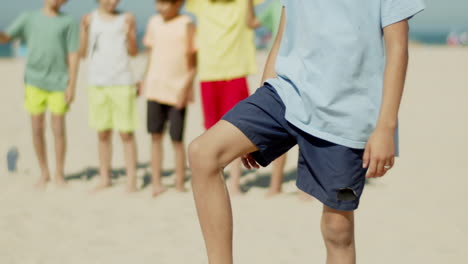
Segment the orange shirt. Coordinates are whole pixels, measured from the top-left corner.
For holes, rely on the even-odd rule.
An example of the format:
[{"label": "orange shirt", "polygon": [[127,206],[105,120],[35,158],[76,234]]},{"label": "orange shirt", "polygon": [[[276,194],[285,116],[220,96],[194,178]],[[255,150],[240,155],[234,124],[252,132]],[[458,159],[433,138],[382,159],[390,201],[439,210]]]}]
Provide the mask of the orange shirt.
[{"label": "orange shirt", "polygon": [[160,15],[155,15],[150,20],[143,40],[143,44],[152,50],[149,60],[149,67],[145,82],[145,91],[147,99],[170,105],[175,105],[179,97],[190,80],[190,71],[187,61],[187,56],[190,52],[188,43],[189,39],[188,28],[192,22],[191,18],[185,15],[181,15],[169,21],[165,21]]}]

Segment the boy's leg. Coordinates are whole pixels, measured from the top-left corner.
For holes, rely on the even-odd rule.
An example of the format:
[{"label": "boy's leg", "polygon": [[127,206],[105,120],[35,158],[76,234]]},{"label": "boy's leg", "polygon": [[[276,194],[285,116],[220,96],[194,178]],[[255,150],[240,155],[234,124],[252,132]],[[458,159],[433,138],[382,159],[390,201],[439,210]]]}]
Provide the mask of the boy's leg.
[{"label": "boy's leg", "polygon": [[232,249],[232,214],[229,195],[225,185],[224,178],[222,172],[224,167],[235,159],[245,154],[253,152],[257,150],[256,146],[237,128],[225,120],[219,122],[213,127],[191,143],[189,149],[190,166],[192,171],[192,185],[199,218],[205,241],[208,253],[209,263],[219,263],[228,264],[233,262]]},{"label": "boy's leg", "polygon": [[239,158],[230,163],[230,176],[228,182],[228,187],[231,195],[241,195],[242,193],[240,185],[240,180],[242,172],[242,168],[241,159]]},{"label": "boy's leg", "polygon": [[162,135],[161,133],[151,133],[152,141],[152,151],[151,149],[152,157],[151,162],[152,178],[152,182],[153,190],[152,195],[156,197],[166,191],[167,189],[162,185],[161,178],[163,156]]},{"label": "boy's leg", "polygon": [[173,145],[175,153],[175,162],[176,164],[175,169],[176,179],[175,184],[177,192],[178,191],[183,192],[187,191],[185,187],[186,158],[185,147],[183,142],[181,141],[173,141]]},{"label": "boy's leg", "polygon": [[186,191],[185,187],[186,165],[186,153],[183,138],[185,123],[186,109],[178,109],[174,107],[170,107],[169,111],[168,116],[170,123],[170,134],[172,141],[174,149],[175,155],[175,170],[176,178],[175,185],[177,191],[184,192]]},{"label": "boy's leg", "polygon": [[63,186],[66,184],[64,174],[64,169],[66,150],[66,141],[65,128],[66,130],[65,121],[65,115],[60,115],[52,114],[51,116],[52,124],[52,128],[54,136],[55,149],[56,159],[56,168],[55,181],[58,186]]},{"label": "boy's leg", "polygon": [[151,135],[152,139],[152,147],[151,151],[152,155],[151,163],[152,173],[152,182],[153,190],[152,195],[155,197],[165,192],[167,188],[163,186],[161,181],[162,175],[163,150],[163,146],[162,142],[165,125],[167,121],[169,112],[170,106],[159,103],[155,101],[147,100],[147,127],[148,131]]},{"label": "boy's leg", "polygon": [[48,166],[48,162],[46,150],[45,131],[45,114],[44,113],[40,114],[34,115],[31,116],[33,141],[34,146],[40,169],[41,169],[41,175],[36,185],[37,188],[42,189],[46,186],[47,183],[50,179],[50,174]]},{"label": "boy's leg", "polygon": [[96,188],[96,192],[97,191],[110,187],[112,183],[111,178],[111,171],[112,149],[112,145],[111,141],[112,137],[112,130],[106,130],[98,132],[98,142],[99,164],[99,174],[101,179],[99,184]]},{"label": "boy's leg", "polygon": [[127,176],[128,180],[127,189],[130,192],[134,192],[137,190],[136,181],[137,159],[137,150],[135,138],[133,133],[125,133],[121,132],[120,134],[123,144],[125,157],[126,171]]},{"label": "boy's leg", "polygon": [[354,211],[338,211],[324,205],[323,209],[321,225],[322,234],[323,236],[327,251],[327,264],[355,264],[356,262],[355,244],[354,233]]},{"label": "boy's leg", "polygon": [[283,182],[285,163],[286,165],[287,154],[284,154],[273,162],[273,169],[270,184],[269,190],[267,194],[269,197],[277,195],[281,193],[282,191],[282,182]]}]

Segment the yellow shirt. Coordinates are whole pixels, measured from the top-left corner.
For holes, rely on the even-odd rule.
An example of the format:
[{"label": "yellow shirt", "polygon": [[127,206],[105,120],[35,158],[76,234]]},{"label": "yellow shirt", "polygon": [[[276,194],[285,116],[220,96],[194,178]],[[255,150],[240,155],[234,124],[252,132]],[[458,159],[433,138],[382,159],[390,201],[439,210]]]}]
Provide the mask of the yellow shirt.
[{"label": "yellow shirt", "polygon": [[[246,19],[247,11],[247,0],[237,0],[215,3],[210,0],[186,0],[186,9],[197,17],[197,31],[198,61],[198,70],[200,81],[212,81],[229,80],[246,76],[257,72],[257,67],[255,54],[254,33],[247,25]],[[262,2],[258,0],[254,2]]]}]

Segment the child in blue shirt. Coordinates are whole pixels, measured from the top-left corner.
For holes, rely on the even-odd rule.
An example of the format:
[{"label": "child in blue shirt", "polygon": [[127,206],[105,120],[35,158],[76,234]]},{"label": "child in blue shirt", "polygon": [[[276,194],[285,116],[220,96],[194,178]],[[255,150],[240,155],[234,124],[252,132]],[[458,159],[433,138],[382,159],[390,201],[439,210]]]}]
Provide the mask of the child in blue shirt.
[{"label": "child in blue shirt", "polygon": [[265,166],[297,144],[300,150],[299,157],[297,186],[324,204],[321,228],[327,251],[327,263],[356,263],[354,236],[354,212],[358,207],[366,178],[382,177],[393,167],[396,145],[395,141],[398,111],[403,91],[408,61],[408,19],[424,9],[423,0],[362,0],[358,5],[355,1],[303,0],[282,0],[283,12],[278,35],[269,57],[264,74],[266,82],[254,95],[241,102],[228,113],[213,127],[190,144],[189,155],[193,178],[193,191],[210,263],[232,263],[232,215],[229,196],[221,173],[225,165],[241,156],[246,167]]}]

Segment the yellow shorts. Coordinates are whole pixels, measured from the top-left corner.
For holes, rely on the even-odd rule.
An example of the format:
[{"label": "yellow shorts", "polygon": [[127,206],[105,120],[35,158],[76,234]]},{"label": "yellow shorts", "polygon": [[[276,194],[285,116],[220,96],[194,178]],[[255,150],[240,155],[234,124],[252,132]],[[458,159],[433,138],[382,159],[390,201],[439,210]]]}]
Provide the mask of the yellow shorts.
[{"label": "yellow shorts", "polygon": [[136,90],[135,86],[92,86],[88,88],[89,104],[89,125],[98,131],[115,130],[126,133],[132,132],[137,128],[136,94]]},{"label": "yellow shorts", "polygon": [[48,91],[37,87],[32,85],[26,84],[25,89],[25,101],[24,105],[26,110],[32,115],[36,115],[44,113],[48,108],[51,113],[58,115],[64,115],[68,110],[68,106],[65,99],[65,93],[62,91]]}]

